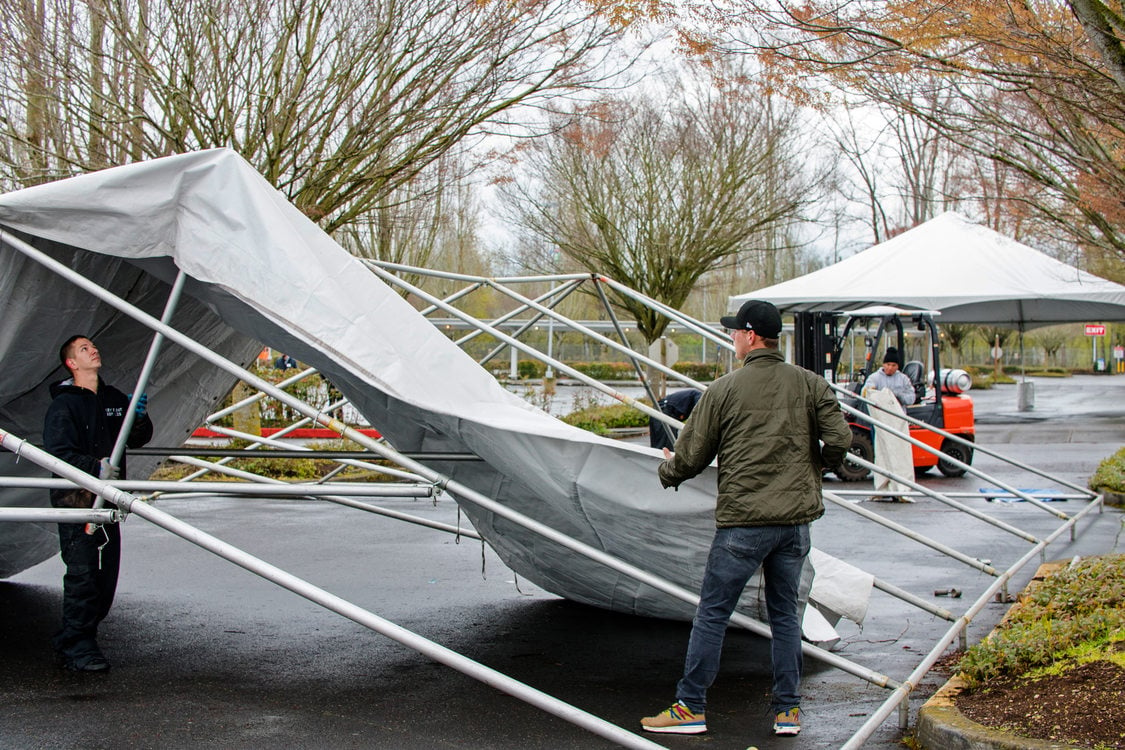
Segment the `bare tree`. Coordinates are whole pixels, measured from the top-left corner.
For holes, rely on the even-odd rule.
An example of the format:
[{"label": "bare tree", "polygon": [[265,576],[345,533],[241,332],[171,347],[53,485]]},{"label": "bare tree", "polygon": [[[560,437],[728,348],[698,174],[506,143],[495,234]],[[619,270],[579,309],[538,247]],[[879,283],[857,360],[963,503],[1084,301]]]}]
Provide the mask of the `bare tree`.
[{"label": "bare tree", "polygon": [[1066,326],[1051,326],[1038,329],[1030,336],[1031,342],[1044,350],[1046,365],[1051,366],[1057,364],[1057,354],[1067,342],[1070,332]]},{"label": "bare tree", "polygon": [[[527,161],[529,178],[509,186],[507,193],[519,223],[559,260],[566,259],[583,268],[608,275],[675,308],[681,307],[701,275],[714,268],[733,270],[745,255],[766,247],[776,253],[785,249],[787,224],[795,220],[803,203],[811,198],[813,178],[793,149],[794,115],[792,109],[779,109],[744,81],[743,85],[640,97],[627,101],[606,101],[534,148]],[[649,342],[660,337],[668,321],[631,300],[623,299],[618,303],[629,312]]]},{"label": "bare tree", "polygon": [[612,58],[621,31],[601,20],[593,6],[571,0],[529,0],[517,3],[439,0],[0,0],[0,178],[13,188],[133,160],[219,146],[234,148],[309,216],[331,232],[389,204],[396,189],[411,182],[455,146],[492,131],[519,129],[536,119],[515,114],[518,107],[552,107],[556,98],[594,87],[621,69]]}]

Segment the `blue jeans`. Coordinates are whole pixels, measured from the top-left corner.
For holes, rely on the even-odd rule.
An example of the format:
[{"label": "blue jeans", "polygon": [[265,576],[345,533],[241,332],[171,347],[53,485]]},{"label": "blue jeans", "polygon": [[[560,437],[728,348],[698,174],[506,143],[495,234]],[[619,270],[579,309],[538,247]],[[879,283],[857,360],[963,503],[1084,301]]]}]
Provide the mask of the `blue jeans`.
[{"label": "blue jeans", "polygon": [[799,688],[802,660],[798,593],[802,568],[810,549],[809,525],[791,526],[731,527],[718,529],[711,546],[700,595],[700,603],[694,619],[686,657],[684,675],[677,685],[677,698],[695,712],[704,712],[706,705],[706,692],[718,673],[722,645],[729,620],[750,577],[762,566],[764,575],[766,606],[772,634],[771,651],[773,682],[772,705],[775,712],[784,711],[800,705]]}]

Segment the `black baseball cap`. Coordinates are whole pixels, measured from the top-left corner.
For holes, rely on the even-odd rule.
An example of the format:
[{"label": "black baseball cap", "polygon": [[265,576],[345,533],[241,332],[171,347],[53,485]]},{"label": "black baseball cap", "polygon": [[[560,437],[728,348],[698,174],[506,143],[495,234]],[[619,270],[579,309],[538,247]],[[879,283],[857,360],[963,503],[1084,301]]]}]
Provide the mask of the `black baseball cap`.
[{"label": "black baseball cap", "polygon": [[725,328],[733,330],[751,330],[761,337],[771,339],[779,338],[782,328],[782,322],[780,314],[776,307],[767,301],[749,300],[742,305],[735,316],[725,316],[720,319],[720,324]]}]

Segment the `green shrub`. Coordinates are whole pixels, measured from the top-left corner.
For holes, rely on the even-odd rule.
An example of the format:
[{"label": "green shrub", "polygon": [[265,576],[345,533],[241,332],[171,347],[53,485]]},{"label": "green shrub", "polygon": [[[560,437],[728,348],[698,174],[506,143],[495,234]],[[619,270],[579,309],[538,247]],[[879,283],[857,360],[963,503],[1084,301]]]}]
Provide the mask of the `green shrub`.
[{"label": "green shrub", "polygon": [[648,427],[648,416],[635,408],[622,404],[615,404],[606,406],[590,406],[576,411],[562,418],[564,422],[599,435],[606,435],[610,429]]},{"label": "green shrub", "polygon": [[517,366],[517,374],[520,379],[538,379],[544,377],[546,370],[546,364],[537,360],[519,360]]},{"label": "green shrub", "polygon": [[1116,642],[1125,637],[1125,555],[1112,555],[1084,560],[1060,570],[1029,590],[1020,603],[989,637],[969,649],[961,659],[960,670],[970,687],[978,687],[989,680],[1021,676],[1032,670],[1053,664],[1085,646]]},{"label": "green shrub", "polygon": [[627,380],[634,380],[638,379],[637,371],[631,362],[573,362],[569,365],[583,374],[600,381]]},{"label": "green shrub", "polygon": [[672,369],[698,382],[709,382],[714,380],[724,374],[724,366],[717,362],[712,363],[692,362],[677,362],[672,367]]},{"label": "green shrub", "polygon": [[1099,465],[1089,480],[1088,486],[1095,491],[1107,491],[1117,493],[1125,493],[1125,446],[1114,454],[1104,459]]}]

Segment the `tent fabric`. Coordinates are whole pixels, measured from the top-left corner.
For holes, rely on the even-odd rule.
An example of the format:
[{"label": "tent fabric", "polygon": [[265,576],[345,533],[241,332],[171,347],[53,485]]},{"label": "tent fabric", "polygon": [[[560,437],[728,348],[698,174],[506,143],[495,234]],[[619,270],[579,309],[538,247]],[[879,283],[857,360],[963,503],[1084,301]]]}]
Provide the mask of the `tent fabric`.
[{"label": "tent fabric", "polygon": [[[911,443],[877,426],[874,430],[874,464],[898,476],[911,477],[914,472]],[[878,419],[885,426],[903,433],[908,433],[910,426],[905,417],[905,411],[895,395],[889,388],[875,389],[866,387],[861,395],[883,410],[878,411]],[[897,496],[911,488],[882,474],[873,471],[873,493]]]},{"label": "tent fabric", "polygon": [[[235,153],[219,149],[115,168],[0,196],[0,225],[158,317],[177,271],[187,273],[183,302],[170,324],[221,354],[249,363],[262,341],[320,370],[400,452],[472,452],[483,461],[432,463],[434,468],[545,524],[691,590],[698,590],[714,525],[715,467],[673,492],[661,489],[655,470],[662,456],[648,447],[604,439],[560,422],[508,391],[397,294],[297,210]],[[127,376],[138,371],[152,334],[139,323],[72,287],[11,247],[0,247],[0,355],[9,366],[0,388],[0,425],[33,441],[40,440],[49,382],[60,375],[57,343],[76,330],[94,337],[106,360],[106,380],[128,390]],[[477,530],[516,573],[565,598],[625,612],[686,620],[693,609],[456,497]],[[229,376],[170,344],[157,364],[147,390],[157,445],[179,445],[233,384]],[[760,590],[752,583],[742,601],[743,612],[762,618]],[[840,595],[865,605],[871,581],[857,570],[852,580],[867,581]],[[30,504],[28,494],[3,491],[0,504]],[[818,589],[810,565],[804,585],[816,599]],[[144,475],[153,464],[130,460],[135,475]],[[44,552],[39,548],[8,556],[26,561]],[[0,523],[0,549],[8,548],[10,535]],[[14,468],[10,457],[0,457],[0,474]],[[9,575],[20,563],[10,560],[0,575]]]},{"label": "tent fabric", "polygon": [[953,212],[946,212],[893,238],[828,267],[782,283],[729,298],[732,311],[748,299],[766,299],[786,312],[823,311],[847,311],[880,303],[941,312],[941,323],[978,323],[1028,328],[1059,323],[1093,321],[1125,321],[1125,287],[1075,268]]}]

